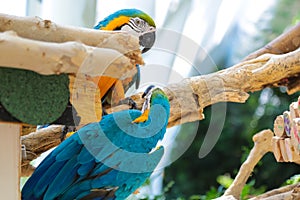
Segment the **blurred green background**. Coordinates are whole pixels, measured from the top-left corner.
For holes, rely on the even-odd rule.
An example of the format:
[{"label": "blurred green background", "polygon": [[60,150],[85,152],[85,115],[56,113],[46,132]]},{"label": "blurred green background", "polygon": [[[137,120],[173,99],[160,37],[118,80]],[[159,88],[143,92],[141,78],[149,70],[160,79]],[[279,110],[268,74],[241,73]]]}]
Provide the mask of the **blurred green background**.
[{"label": "blurred green background", "polygon": [[[165,184],[171,183],[172,185],[166,194],[167,199],[210,199],[219,195],[226,189],[220,183],[220,174],[234,178],[241,164],[246,158],[253,145],[252,136],[256,133],[264,129],[273,129],[273,123],[277,115],[279,115],[289,108],[290,103],[298,100],[299,92],[290,96],[285,93],[285,88],[277,88],[275,89],[266,89],[260,92],[251,93],[250,97],[245,104],[227,103],[227,110],[225,124],[220,137],[217,143],[211,152],[204,158],[200,159],[196,159],[203,141],[204,135],[209,125],[210,121],[211,109],[206,107],[205,112],[206,119],[200,122],[197,135],[189,149],[183,154],[181,158],[165,169]],[[278,187],[284,184],[287,179],[300,172],[299,165],[291,163],[277,163],[273,155],[268,153],[261,161],[254,171],[248,181],[252,187],[250,193],[258,193]],[[279,35],[291,26],[299,22],[300,18],[300,2],[296,0],[279,0],[275,5],[271,12],[265,15],[271,15],[270,23],[255,36],[255,40],[266,44]],[[226,67],[227,62],[223,60],[216,65]],[[182,133],[189,134],[185,127],[190,125],[186,124],[181,129]]]}]

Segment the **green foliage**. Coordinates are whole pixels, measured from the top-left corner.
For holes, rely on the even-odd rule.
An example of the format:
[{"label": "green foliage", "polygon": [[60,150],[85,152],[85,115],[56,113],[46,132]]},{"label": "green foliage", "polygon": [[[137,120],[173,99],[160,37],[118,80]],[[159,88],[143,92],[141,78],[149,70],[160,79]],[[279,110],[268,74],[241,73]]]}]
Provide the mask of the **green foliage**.
[{"label": "green foliage", "polygon": [[[251,196],[261,194],[264,192],[265,192],[266,188],[263,186],[260,187],[256,189],[254,186],[255,184],[255,180],[251,180],[250,182],[245,185],[242,191],[241,195],[241,199],[249,199]],[[222,175],[218,177],[217,178],[217,182],[225,188],[227,189],[231,184],[232,184],[233,180],[230,176],[226,175]]]},{"label": "green foliage", "polygon": [[288,185],[290,185],[295,184],[300,182],[300,174],[297,174],[293,176],[287,180],[286,180],[285,184]]},{"label": "green foliage", "polygon": [[255,180],[251,180],[250,182],[245,185],[242,191],[241,195],[241,199],[248,199],[252,196],[254,196],[264,193],[266,191],[266,187],[264,186],[258,187],[260,188],[255,188]]},{"label": "green foliage", "polygon": [[227,189],[232,184],[233,180],[230,176],[226,175],[222,175],[217,177],[217,182],[221,185]]},{"label": "green foliage", "polygon": [[[188,197],[178,197],[173,199],[180,200],[209,200],[220,197],[229,186],[233,183],[233,179],[228,175],[219,175],[216,180],[218,184],[219,184],[218,189],[216,187],[212,187],[203,195],[192,195]],[[256,188],[254,187],[255,183],[255,180],[251,180],[250,182],[245,185],[242,191],[241,195],[241,199],[244,200],[251,198],[251,196],[253,196],[264,193],[266,191],[266,187],[261,186],[263,187]],[[160,196],[155,197],[154,199],[159,200],[164,200],[166,194],[166,197],[169,190],[164,190],[164,194]],[[168,187],[173,185],[174,183],[173,181]],[[149,198],[144,199],[148,200]]]},{"label": "green foliage", "polygon": [[273,35],[276,36],[282,33],[282,31],[289,27],[289,25],[294,25],[296,20],[299,19],[300,13],[299,15],[300,1],[294,0],[279,0],[278,3],[277,7],[276,5],[274,16],[272,21],[271,24],[272,29],[269,30],[272,31]]},{"label": "green foliage", "polygon": [[214,187],[211,187],[210,190],[205,193],[205,195],[198,196],[201,197],[198,199],[204,200],[208,200],[213,199],[219,197],[223,194],[223,189],[221,188],[219,188],[219,190]]}]

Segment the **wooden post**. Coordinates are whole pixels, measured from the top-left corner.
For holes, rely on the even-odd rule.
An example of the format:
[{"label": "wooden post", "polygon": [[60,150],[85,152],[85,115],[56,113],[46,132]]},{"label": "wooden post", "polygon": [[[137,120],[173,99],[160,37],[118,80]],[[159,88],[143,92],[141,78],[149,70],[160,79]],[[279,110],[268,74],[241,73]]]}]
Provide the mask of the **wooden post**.
[{"label": "wooden post", "polygon": [[20,179],[19,175],[20,173],[20,136],[21,126],[20,124],[6,123],[0,123],[0,157],[1,161],[0,176],[0,187],[1,199],[20,200],[20,183],[19,185]]}]

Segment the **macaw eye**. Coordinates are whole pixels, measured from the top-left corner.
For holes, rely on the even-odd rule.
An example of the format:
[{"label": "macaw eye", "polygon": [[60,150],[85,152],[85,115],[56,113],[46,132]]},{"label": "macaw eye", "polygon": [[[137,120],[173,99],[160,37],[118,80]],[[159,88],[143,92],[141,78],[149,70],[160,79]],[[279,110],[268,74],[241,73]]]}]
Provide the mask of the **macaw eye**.
[{"label": "macaw eye", "polygon": [[140,25],[141,21],[140,19],[136,19],[135,23],[137,24],[135,25]]}]

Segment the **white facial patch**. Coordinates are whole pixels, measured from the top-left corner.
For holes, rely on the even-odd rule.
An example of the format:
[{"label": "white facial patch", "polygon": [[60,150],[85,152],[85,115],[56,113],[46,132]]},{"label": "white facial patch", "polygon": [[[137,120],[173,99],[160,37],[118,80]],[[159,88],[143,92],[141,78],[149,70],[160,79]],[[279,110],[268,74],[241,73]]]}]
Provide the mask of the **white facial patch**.
[{"label": "white facial patch", "polygon": [[128,33],[138,37],[143,34],[137,32],[134,30],[127,24],[127,25],[122,26],[121,31],[123,31],[128,32]]}]

